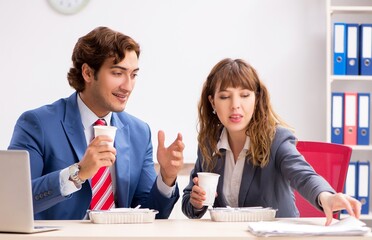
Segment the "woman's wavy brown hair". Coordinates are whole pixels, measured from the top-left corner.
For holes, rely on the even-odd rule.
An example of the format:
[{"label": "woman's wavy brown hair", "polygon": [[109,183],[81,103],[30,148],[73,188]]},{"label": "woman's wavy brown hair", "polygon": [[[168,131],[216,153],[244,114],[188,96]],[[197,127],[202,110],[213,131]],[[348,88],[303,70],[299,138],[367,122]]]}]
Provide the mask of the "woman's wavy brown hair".
[{"label": "woman's wavy brown hair", "polygon": [[268,90],[259,78],[255,69],[243,60],[226,58],[217,63],[212,69],[203,86],[200,100],[198,106],[199,123],[198,146],[204,159],[204,166],[209,172],[216,165],[217,157],[221,155],[217,145],[223,126],[219,120],[217,115],[213,113],[213,109],[208,97],[214,97],[216,91],[228,89],[228,87],[248,89],[254,92],[256,97],[255,108],[252,118],[246,128],[246,135],[250,137],[250,146],[247,155],[253,165],[263,167],[267,165],[269,160],[271,146],[276,130],[278,124],[288,127],[274,111],[271,105]]},{"label": "woman's wavy brown hair", "polygon": [[72,87],[78,92],[82,92],[85,88],[85,82],[82,73],[82,65],[85,63],[94,70],[94,74],[96,75],[104,62],[108,58],[114,58],[114,64],[121,62],[125,57],[125,51],[135,51],[138,58],[140,54],[140,46],[130,37],[106,27],[97,27],[86,35],[80,38],[79,39],[74,48],[72,56],[72,61],[73,65],[70,69],[67,75],[68,81],[71,87]]}]

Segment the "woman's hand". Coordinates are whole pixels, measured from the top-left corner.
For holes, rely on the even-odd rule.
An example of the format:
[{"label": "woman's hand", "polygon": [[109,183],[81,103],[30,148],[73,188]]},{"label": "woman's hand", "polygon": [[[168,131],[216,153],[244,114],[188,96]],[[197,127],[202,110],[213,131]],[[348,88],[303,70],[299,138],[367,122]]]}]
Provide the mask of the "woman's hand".
[{"label": "woman's hand", "polygon": [[341,193],[331,194],[333,193],[327,192],[323,192],[319,194],[318,198],[320,202],[327,219],[325,225],[327,226],[331,224],[333,217],[333,212],[336,211],[344,210],[345,208],[349,215],[354,217],[359,218],[361,213],[361,202],[354,198],[345,194]]},{"label": "woman's hand", "polygon": [[202,202],[206,200],[206,193],[202,188],[198,186],[198,177],[194,177],[193,180],[194,184],[195,184],[192,188],[192,190],[190,196],[190,202],[194,208],[199,209],[203,208]]}]

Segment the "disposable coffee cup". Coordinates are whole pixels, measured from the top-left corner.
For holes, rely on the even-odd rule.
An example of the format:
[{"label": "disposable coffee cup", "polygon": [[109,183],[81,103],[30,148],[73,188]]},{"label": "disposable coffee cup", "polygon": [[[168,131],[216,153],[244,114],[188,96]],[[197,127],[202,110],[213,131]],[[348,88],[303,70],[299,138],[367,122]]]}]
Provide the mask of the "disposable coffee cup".
[{"label": "disposable coffee cup", "polygon": [[94,126],[94,136],[96,137],[101,135],[105,135],[110,137],[114,141],[110,142],[102,141],[101,144],[107,144],[113,146],[116,133],[117,128],[113,126]]},{"label": "disposable coffee cup", "polygon": [[218,182],[220,175],[215,173],[205,172],[199,172],[197,173],[198,177],[198,184],[206,193],[206,199],[207,200],[203,201],[203,206],[213,206],[214,201],[215,199]]}]

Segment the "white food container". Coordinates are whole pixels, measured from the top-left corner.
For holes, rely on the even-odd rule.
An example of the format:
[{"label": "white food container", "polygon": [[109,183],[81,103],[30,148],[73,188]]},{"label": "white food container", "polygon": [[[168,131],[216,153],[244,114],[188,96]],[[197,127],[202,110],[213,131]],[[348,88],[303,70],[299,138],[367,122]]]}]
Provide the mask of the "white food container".
[{"label": "white food container", "polygon": [[89,217],[92,223],[101,224],[123,224],[144,223],[150,223],[154,222],[155,216],[158,212],[157,210],[145,209],[123,208],[115,208],[117,209],[105,210],[107,211],[98,210],[88,211]]},{"label": "white food container", "polygon": [[209,209],[210,214],[212,221],[223,222],[247,222],[266,221],[270,221],[275,219],[276,212],[277,210],[270,208],[254,207],[234,208],[228,207],[226,208],[217,208]]}]

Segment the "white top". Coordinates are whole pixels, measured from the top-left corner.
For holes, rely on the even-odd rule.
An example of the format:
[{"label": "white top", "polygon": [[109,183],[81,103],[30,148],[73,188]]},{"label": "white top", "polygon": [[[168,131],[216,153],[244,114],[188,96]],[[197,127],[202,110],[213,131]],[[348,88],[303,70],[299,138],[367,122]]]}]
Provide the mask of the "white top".
[{"label": "white top", "polygon": [[235,163],[233,154],[228,141],[228,134],[225,128],[224,128],[221,134],[219,142],[217,144],[218,149],[225,149],[226,151],[225,167],[224,171],[223,194],[226,202],[228,206],[233,207],[238,207],[239,189],[240,191],[241,182],[244,166],[246,152],[247,152],[249,148],[250,138],[247,136],[244,146],[238,157]]}]

